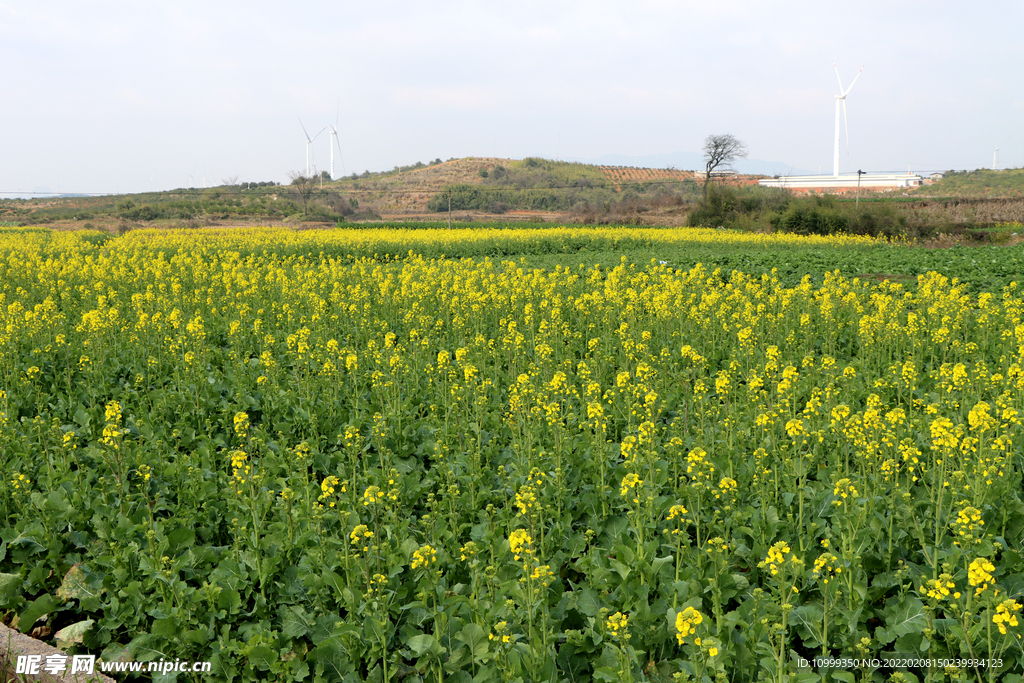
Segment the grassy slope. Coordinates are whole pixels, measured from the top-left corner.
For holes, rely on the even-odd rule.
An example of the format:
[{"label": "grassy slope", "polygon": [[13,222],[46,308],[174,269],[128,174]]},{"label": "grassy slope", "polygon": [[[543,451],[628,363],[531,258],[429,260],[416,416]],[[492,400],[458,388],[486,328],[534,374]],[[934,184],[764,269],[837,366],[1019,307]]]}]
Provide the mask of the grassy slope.
[{"label": "grassy slope", "polygon": [[1010,169],[997,171],[986,169],[979,169],[972,171],[950,172],[942,179],[932,184],[923,186],[912,191],[912,194],[933,197],[1024,197],[1024,169]]}]

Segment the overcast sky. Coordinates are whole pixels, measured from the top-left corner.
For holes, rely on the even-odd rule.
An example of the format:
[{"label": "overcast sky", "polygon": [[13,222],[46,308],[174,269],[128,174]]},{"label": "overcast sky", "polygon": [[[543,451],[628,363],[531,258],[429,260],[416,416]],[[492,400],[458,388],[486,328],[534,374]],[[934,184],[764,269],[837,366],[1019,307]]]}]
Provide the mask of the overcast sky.
[{"label": "overcast sky", "polygon": [[[336,175],[464,156],[595,159],[612,154],[642,157],[698,151],[709,133],[732,133],[746,143],[752,158],[830,174],[832,166],[837,65],[845,86],[864,68],[848,98],[849,150],[843,133],[841,171],[974,169],[991,165],[998,145],[1000,168],[1024,166],[1024,6],[1020,0],[979,2],[780,2],[715,0],[450,2],[369,1],[311,2],[63,2],[0,0],[0,193],[49,188],[61,192],[132,192],[218,184],[225,178],[286,181],[288,172],[305,168],[305,141],[299,117],[312,135],[337,120],[342,158],[335,157]],[[317,170],[330,170],[329,131],[313,142]]]}]

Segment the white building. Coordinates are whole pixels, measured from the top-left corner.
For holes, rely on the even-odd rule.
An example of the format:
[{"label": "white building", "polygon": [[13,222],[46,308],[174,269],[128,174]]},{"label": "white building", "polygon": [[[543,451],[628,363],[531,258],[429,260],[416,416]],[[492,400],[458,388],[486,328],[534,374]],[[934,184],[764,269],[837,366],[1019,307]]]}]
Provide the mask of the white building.
[{"label": "white building", "polygon": [[796,190],[844,193],[854,191],[859,187],[866,190],[890,190],[900,188],[916,187],[922,184],[923,180],[922,176],[915,174],[872,174],[864,173],[859,176],[855,174],[832,176],[821,175],[813,176],[789,176],[760,180],[759,184],[764,187],[779,187]]}]

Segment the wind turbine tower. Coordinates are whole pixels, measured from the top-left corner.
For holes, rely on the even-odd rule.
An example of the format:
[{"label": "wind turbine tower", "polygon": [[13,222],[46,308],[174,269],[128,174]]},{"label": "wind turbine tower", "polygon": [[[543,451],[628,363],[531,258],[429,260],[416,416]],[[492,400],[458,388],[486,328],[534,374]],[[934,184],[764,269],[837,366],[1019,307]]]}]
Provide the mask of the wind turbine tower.
[{"label": "wind turbine tower", "polygon": [[836,102],[835,131],[833,176],[839,177],[840,141],[840,107],[842,110],[842,115],[846,125],[847,141],[849,147],[848,126],[848,121],[846,113],[846,97],[851,90],[863,69],[860,70],[849,87],[844,90],[838,70],[834,61],[833,64],[840,87],[840,94],[835,96]]}]

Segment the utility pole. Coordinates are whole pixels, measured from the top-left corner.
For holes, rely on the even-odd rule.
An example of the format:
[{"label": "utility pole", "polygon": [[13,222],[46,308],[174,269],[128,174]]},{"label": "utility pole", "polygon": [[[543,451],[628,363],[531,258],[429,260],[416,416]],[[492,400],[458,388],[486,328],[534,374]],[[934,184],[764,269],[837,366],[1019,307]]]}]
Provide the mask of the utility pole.
[{"label": "utility pole", "polygon": [[450,231],[451,227],[451,189],[449,189],[448,194],[448,228]]},{"label": "utility pole", "polygon": [[859,199],[861,180],[861,176],[864,172],[861,170],[857,170],[858,176],[857,194],[855,204],[855,208],[859,208]]}]

